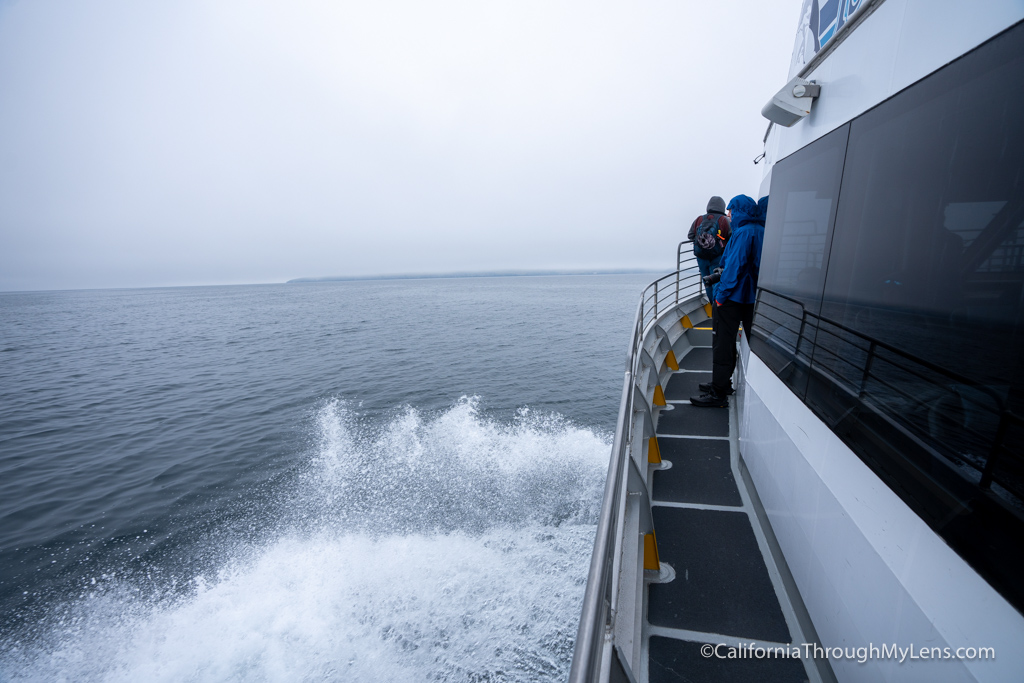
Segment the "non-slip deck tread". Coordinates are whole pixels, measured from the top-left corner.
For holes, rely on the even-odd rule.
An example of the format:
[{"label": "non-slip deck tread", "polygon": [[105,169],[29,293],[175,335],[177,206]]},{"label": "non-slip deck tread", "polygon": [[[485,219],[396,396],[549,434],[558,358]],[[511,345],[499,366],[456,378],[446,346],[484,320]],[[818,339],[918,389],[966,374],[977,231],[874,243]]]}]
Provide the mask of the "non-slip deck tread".
[{"label": "non-slip deck tread", "polygon": [[707,321],[694,329],[687,330],[686,337],[692,347],[702,347],[711,348],[713,339],[712,332],[710,328],[709,321]]},{"label": "non-slip deck tread", "polygon": [[701,393],[698,388],[699,383],[710,383],[712,378],[712,372],[688,372],[672,374],[665,388],[665,393],[666,399],[670,401],[677,400],[687,400],[693,396],[699,396]]},{"label": "non-slip deck tread", "polygon": [[[701,652],[702,643],[652,636],[650,640],[649,683],[805,683],[808,679],[802,660],[795,658],[785,658],[759,659],[755,657],[727,659],[704,656]],[[720,647],[718,652],[724,656],[727,651]]]},{"label": "non-slip deck tread", "polygon": [[686,404],[674,404],[672,410],[661,411],[658,419],[657,434],[693,436],[716,436],[725,437],[729,435],[729,410],[724,408],[715,408],[699,407]]},{"label": "non-slip deck tread", "polygon": [[729,506],[741,506],[742,502],[730,464],[730,443],[724,440],[694,439],[660,439],[658,443],[662,459],[672,461],[672,468],[665,470],[656,470],[653,475],[653,501]]},{"label": "non-slip deck tread", "polygon": [[712,367],[712,349],[708,347],[691,348],[687,354],[679,361],[680,369],[695,370],[710,371]]},{"label": "non-slip deck tread", "polygon": [[676,578],[669,583],[649,585],[648,620],[653,625],[781,643],[790,643],[789,630],[747,514],[743,512],[655,506],[653,512],[660,559],[675,568]]}]

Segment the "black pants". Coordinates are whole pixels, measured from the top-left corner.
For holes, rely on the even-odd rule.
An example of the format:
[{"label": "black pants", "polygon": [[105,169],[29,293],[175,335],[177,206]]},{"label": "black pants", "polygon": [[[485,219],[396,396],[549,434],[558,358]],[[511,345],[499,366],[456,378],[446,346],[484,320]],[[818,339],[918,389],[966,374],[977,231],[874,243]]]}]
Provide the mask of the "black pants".
[{"label": "black pants", "polygon": [[737,359],[737,333],[741,322],[745,333],[749,335],[752,324],[754,304],[743,304],[731,301],[727,301],[715,307],[713,314],[713,366],[712,385],[717,395],[724,396],[731,386]]}]

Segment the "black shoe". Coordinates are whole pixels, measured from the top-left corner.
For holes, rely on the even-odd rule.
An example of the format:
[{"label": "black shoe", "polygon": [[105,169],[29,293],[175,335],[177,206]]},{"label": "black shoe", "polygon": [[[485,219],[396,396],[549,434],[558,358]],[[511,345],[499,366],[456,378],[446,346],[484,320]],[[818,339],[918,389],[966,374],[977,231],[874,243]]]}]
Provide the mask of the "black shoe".
[{"label": "black shoe", "polygon": [[[702,383],[698,385],[698,390],[705,394],[711,393],[713,392],[712,383]],[[734,389],[731,385],[725,393],[726,396],[735,394]]]},{"label": "black shoe", "polygon": [[702,407],[728,407],[728,398],[724,396],[720,396],[711,391],[698,397],[691,397],[690,400],[691,405]]}]

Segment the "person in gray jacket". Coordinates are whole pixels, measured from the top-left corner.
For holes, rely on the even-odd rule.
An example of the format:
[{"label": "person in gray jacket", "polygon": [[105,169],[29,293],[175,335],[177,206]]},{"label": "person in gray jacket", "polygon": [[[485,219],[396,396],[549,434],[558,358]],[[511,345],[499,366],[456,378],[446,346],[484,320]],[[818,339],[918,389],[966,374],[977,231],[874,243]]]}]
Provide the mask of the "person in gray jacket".
[{"label": "person in gray jacket", "polygon": [[[697,258],[698,267],[702,279],[706,277],[716,268],[720,265],[721,258],[731,233],[731,223],[725,212],[726,208],[724,200],[718,196],[712,196],[707,205],[707,213],[697,217],[692,224],[686,237],[693,242],[694,253]],[[706,292],[709,303],[714,301],[712,286],[706,285]]]}]

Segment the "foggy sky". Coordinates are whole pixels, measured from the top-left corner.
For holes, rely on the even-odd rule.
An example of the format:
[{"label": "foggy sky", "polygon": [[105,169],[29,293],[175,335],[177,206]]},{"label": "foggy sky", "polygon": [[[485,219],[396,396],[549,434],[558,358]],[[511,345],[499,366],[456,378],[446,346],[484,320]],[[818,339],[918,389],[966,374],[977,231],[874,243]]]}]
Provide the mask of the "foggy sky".
[{"label": "foggy sky", "polygon": [[756,194],[762,169],[753,165],[767,124],[759,109],[786,81],[800,0],[585,2],[536,1],[332,2],[328,0],[176,2],[7,0],[0,2],[0,290],[273,282],[299,277],[520,269],[671,268],[677,243],[711,195]]}]

